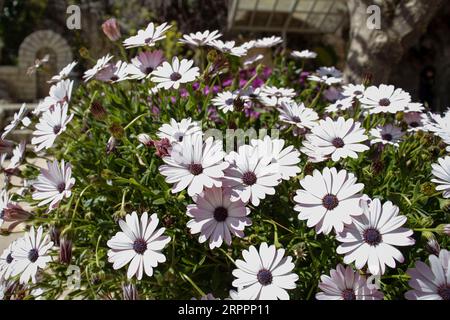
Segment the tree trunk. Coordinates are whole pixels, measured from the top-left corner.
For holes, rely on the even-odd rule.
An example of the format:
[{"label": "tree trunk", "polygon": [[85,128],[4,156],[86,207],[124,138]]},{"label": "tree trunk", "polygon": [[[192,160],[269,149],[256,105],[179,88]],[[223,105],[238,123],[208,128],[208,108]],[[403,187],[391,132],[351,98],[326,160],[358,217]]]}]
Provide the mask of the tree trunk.
[{"label": "tree trunk", "polygon": [[[426,30],[429,23],[444,3],[445,0],[347,0],[350,20],[350,35],[346,66],[344,72],[347,82],[360,83],[365,76],[370,76],[373,84],[386,83],[389,79],[392,67],[400,61],[405,51],[415,44]],[[373,4],[380,6],[381,29],[368,29],[367,20],[372,13],[367,13],[367,7]]]}]

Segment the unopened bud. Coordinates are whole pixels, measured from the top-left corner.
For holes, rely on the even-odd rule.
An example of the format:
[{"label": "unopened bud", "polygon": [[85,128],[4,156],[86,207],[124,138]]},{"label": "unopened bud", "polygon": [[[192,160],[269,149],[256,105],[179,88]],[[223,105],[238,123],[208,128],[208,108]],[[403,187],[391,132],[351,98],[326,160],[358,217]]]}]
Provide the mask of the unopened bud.
[{"label": "unopened bud", "polygon": [[148,147],[149,147],[153,146],[153,142],[148,134],[142,133],[138,135],[138,138],[139,142]]},{"label": "unopened bud", "polygon": [[81,57],[86,59],[90,57],[90,55],[88,49],[85,47],[81,47],[79,50],[79,54]]},{"label": "unopened bud", "polygon": [[425,246],[425,249],[431,254],[435,254],[433,255],[439,256],[440,248],[440,246],[436,239],[435,240],[434,236],[431,238],[429,238]]},{"label": "unopened bud", "polygon": [[97,120],[101,121],[107,118],[107,112],[106,110],[101,103],[97,101],[93,101],[90,108],[91,113],[93,117]]},{"label": "unopened bud", "polygon": [[104,33],[108,38],[108,39],[112,41],[116,41],[120,39],[121,35],[119,24],[118,24],[116,19],[115,18],[111,18],[107,20],[102,24],[102,29]]},{"label": "unopened bud", "polygon": [[130,283],[131,284],[124,284],[122,285],[123,293],[123,299],[126,300],[139,300],[139,295],[137,289],[135,285]]},{"label": "unopened bud", "polygon": [[71,240],[66,238],[62,238],[60,241],[59,261],[64,264],[68,265],[71,263],[72,255],[72,242]]},{"label": "unopened bud", "polygon": [[208,62],[213,63],[215,62],[218,56],[217,51],[213,49],[208,52],[207,57]]},{"label": "unopened bud", "polygon": [[113,137],[120,140],[121,139],[123,138],[125,132],[123,127],[118,123],[113,123],[109,128],[109,130]]},{"label": "unopened bud", "polygon": [[106,153],[109,154],[115,152],[117,143],[116,139],[114,137],[110,137],[110,138],[107,143],[106,149]]}]

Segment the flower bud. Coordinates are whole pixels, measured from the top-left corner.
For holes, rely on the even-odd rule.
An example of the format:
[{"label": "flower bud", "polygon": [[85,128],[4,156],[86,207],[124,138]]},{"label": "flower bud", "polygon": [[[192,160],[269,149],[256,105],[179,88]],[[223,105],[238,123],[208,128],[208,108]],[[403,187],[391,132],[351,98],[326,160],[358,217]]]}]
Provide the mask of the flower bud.
[{"label": "flower bud", "polygon": [[59,261],[64,264],[69,265],[71,261],[72,255],[72,242],[71,240],[64,237],[60,239]]},{"label": "flower bud", "polygon": [[213,63],[215,62],[218,56],[218,54],[216,50],[213,49],[208,52],[207,57],[208,62]]},{"label": "flower bud", "polygon": [[138,138],[139,142],[146,146],[146,147],[150,147],[154,145],[154,144],[149,135],[144,133],[140,134],[139,133]]},{"label": "flower bud", "polygon": [[131,284],[124,284],[122,285],[123,295],[123,299],[126,300],[139,300],[139,295],[137,289],[135,285],[130,283]]},{"label": "flower bud", "polygon": [[432,237],[430,237],[425,245],[425,249],[431,254],[433,254],[437,256],[439,256],[440,248],[441,247],[433,235]]},{"label": "flower bud", "polygon": [[404,113],[403,112],[400,112],[396,113],[395,117],[397,121],[402,121],[404,117]]},{"label": "flower bud", "polygon": [[20,206],[16,204],[9,203],[6,208],[5,208],[3,213],[4,215],[3,219],[6,221],[11,222],[22,222],[28,220],[32,215],[31,213],[25,210]]},{"label": "flower bud", "polygon": [[421,192],[427,196],[432,196],[435,192],[435,185],[432,183],[430,182],[426,182],[421,185]]},{"label": "flower bud", "polygon": [[88,59],[90,56],[88,49],[85,47],[81,47],[79,50],[79,55],[83,58]]},{"label": "flower bud", "polygon": [[123,138],[125,132],[123,127],[118,123],[112,123],[110,127],[109,126],[109,130],[113,137],[120,140],[121,139]]},{"label": "flower bud", "polygon": [[440,224],[436,229],[436,231],[438,234],[450,236],[450,224]]},{"label": "flower bud", "polygon": [[107,118],[107,111],[99,101],[93,101],[90,108],[91,113],[94,118],[95,119],[101,121]]},{"label": "flower bud", "polygon": [[106,153],[109,154],[115,152],[117,143],[116,139],[112,136],[111,136],[107,143],[106,149]]},{"label": "flower bud", "polygon": [[119,24],[115,18],[111,18],[107,20],[102,24],[102,29],[104,33],[108,38],[108,39],[112,41],[116,41],[120,39],[121,35]]}]

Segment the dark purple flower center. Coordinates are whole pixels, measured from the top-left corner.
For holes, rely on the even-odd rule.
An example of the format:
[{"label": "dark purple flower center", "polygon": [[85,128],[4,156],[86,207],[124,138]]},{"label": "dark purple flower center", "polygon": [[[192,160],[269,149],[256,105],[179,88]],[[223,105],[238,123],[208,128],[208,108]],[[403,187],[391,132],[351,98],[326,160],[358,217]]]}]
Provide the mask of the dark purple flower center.
[{"label": "dark purple flower center", "polygon": [[55,135],[59,134],[61,130],[61,125],[57,125],[53,127],[53,131]]},{"label": "dark purple flower center", "polygon": [[190,164],[188,167],[189,170],[192,175],[196,176],[202,173],[203,172],[203,168],[201,164]]},{"label": "dark purple flower center", "polygon": [[225,221],[228,216],[228,211],[226,208],[222,207],[219,207],[215,208],[213,216],[216,221],[221,222]]},{"label": "dark purple flower center", "polygon": [[414,128],[419,126],[419,123],[417,122],[410,122],[409,125]]},{"label": "dark purple flower center", "polygon": [[385,98],[379,100],[379,105],[383,107],[386,107],[390,105],[391,103],[389,99]]},{"label": "dark purple flower center", "polygon": [[257,274],[257,279],[260,284],[264,286],[268,285],[272,283],[273,277],[271,271],[270,271],[266,269],[261,269]]},{"label": "dark purple flower center", "polygon": [[375,246],[379,244],[382,240],[382,236],[380,232],[377,229],[373,228],[367,228],[363,233],[363,237],[365,242],[372,246]]},{"label": "dark purple flower center", "polygon": [[143,41],[147,44],[148,44],[153,41],[153,38],[151,37],[147,38]]},{"label": "dark purple flower center", "polygon": [[257,178],[254,172],[249,171],[244,173],[242,179],[243,183],[249,186],[256,184]]},{"label": "dark purple flower center", "polygon": [[229,98],[225,100],[225,104],[228,105],[233,105],[234,101],[234,99],[233,98]]},{"label": "dark purple flower center", "polygon": [[33,262],[32,263],[36,262],[39,257],[39,254],[37,249],[34,248],[29,251],[28,256],[29,261]]},{"label": "dark purple flower center", "polygon": [[61,193],[64,191],[65,191],[66,187],[65,183],[63,182],[59,184],[58,183],[57,188],[58,192]]},{"label": "dark purple flower center", "polygon": [[149,73],[153,72],[154,68],[149,66],[150,67],[146,67],[144,71],[146,74],[151,74]]},{"label": "dark purple flower center", "polygon": [[8,264],[12,263],[13,259],[12,255],[13,254],[9,253],[6,258],[6,261]]},{"label": "dark purple flower center", "polygon": [[182,77],[180,73],[176,72],[172,73],[170,76],[170,80],[173,81],[177,81],[181,79]]},{"label": "dark purple flower center", "polygon": [[110,79],[111,81],[115,81],[119,80],[119,77],[117,75],[113,75]]},{"label": "dark purple flower center", "polygon": [[450,300],[450,285],[443,285],[439,287],[437,293],[441,296],[443,300]]},{"label": "dark purple flower center", "polygon": [[353,289],[346,289],[344,290],[343,290],[341,295],[344,300],[356,300],[356,297]]},{"label": "dark purple flower center", "polygon": [[354,90],[354,95],[361,95],[362,93],[362,91],[356,90],[355,92]]},{"label": "dark purple flower center", "polygon": [[331,210],[335,209],[338,206],[339,202],[338,198],[334,195],[332,194],[328,194],[323,197],[322,202],[323,205],[326,209]]},{"label": "dark purple flower center", "polygon": [[141,238],[137,239],[136,239],[133,244],[133,250],[137,253],[142,255],[147,249],[147,244],[145,240]]},{"label": "dark purple flower center", "polygon": [[279,98],[282,97],[282,93],[278,91],[274,93],[275,97]]},{"label": "dark purple flower center", "polygon": [[393,136],[391,134],[387,133],[386,134],[382,134],[381,136],[383,140],[390,141],[392,140]]},{"label": "dark purple flower center", "polygon": [[4,210],[2,209],[0,209],[0,219],[3,219],[4,217]]},{"label": "dark purple flower center", "polygon": [[337,137],[332,140],[332,145],[336,147],[337,148],[342,148],[345,144],[342,138]]},{"label": "dark purple flower center", "polygon": [[297,123],[301,122],[301,121],[300,117],[296,116],[293,116],[292,119],[292,121]]}]

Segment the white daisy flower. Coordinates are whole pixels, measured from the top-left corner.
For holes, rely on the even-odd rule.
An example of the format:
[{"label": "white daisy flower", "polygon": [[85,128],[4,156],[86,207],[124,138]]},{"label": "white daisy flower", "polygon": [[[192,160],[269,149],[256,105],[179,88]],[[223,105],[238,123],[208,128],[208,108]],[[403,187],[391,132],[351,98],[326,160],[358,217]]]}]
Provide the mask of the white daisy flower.
[{"label": "white daisy flower", "polygon": [[278,164],[271,163],[272,157],[261,154],[257,148],[247,145],[239,146],[238,152],[233,152],[227,159],[230,163],[230,167],[225,170],[224,186],[232,189],[232,201],[236,201],[240,200],[245,203],[249,201],[254,205],[258,206],[261,199],[265,199],[266,194],[275,195],[275,186],[281,183],[281,175],[278,171]]},{"label": "white daisy flower", "polygon": [[282,43],[283,41],[283,39],[281,37],[277,36],[273,36],[269,37],[265,37],[261,39],[256,40],[255,45],[253,45],[257,48],[269,48],[277,45]]},{"label": "white daisy flower", "polygon": [[404,114],[403,119],[408,125],[408,127],[407,131],[410,132],[420,131],[419,130],[425,131],[423,117],[423,116],[427,117],[420,112],[408,112]]},{"label": "white daisy flower", "polygon": [[[369,147],[360,143],[367,140],[368,138],[365,134],[365,129],[360,127],[360,122],[356,122],[352,119],[345,120],[342,116],[335,121],[328,117],[324,120],[320,120],[318,125],[311,129],[311,134],[306,134],[306,139],[303,144],[305,145],[305,141],[311,145],[316,147],[320,154],[330,156],[333,161],[337,161],[342,158],[350,157],[355,159],[358,157],[357,153],[367,151]],[[299,151],[305,152],[303,148]]]},{"label": "white daisy flower", "polygon": [[122,231],[115,234],[107,243],[110,250],[108,250],[108,261],[112,263],[115,270],[119,269],[129,263],[127,276],[130,280],[135,274],[137,279],[141,281],[144,271],[147,276],[153,276],[153,270],[158,264],[166,261],[166,257],[161,252],[166,245],[170,242],[171,238],[163,235],[165,229],[164,227],[157,229],[159,221],[156,213],[152,214],[149,219],[147,212],[144,212],[139,219],[135,210],[131,215],[127,214],[124,220],[119,220],[119,224]]},{"label": "white daisy flower", "polygon": [[68,123],[73,119],[73,114],[68,115],[68,103],[61,104],[56,104],[53,111],[49,110],[43,113],[40,119],[38,124],[36,125],[36,129],[33,133],[33,137],[31,142],[35,147],[36,151],[40,151],[44,148],[48,149],[52,146],[55,140],[60,134],[66,130]]},{"label": "white daisy flower", "polygon": [[[22,140],[13,150],[13,154],[8,165],[4,169],[6,172],[13,173],[21,164],[23,160],[24,155],[26,148],[26,140]],[[4,167],[1,163],[0,168]],[[0,162],[2,162],[5,160],[1,159],[4,160]]]},{"label": "white daisy flower", "polygon": [[317,57],[317,53],[316,53],[312,51],[308,50],[296,51],[296,50],[291,52],[291,56],[294,58],[301,59],[313,59]]},{"label": "white daisy flower", "polygon": [[412,102],[408,104],[405,110],[405,112],[422,112],[426,109],[425,108],[422,103],[414,103]]},{"label": "white daisy flower", "polygon": [[311,108],[306,108],[303,103],[299,104],[293,102],[287,103],[289,102],[281,102],[281,107],[277,109],[280,113],[279,117],[280,121],[296,125],[299,129],[312,129],[318,122],[319,117],[317,113]]},{"label": "white daisy flower", "polygon": [[155,24],[150,22],[145,30],[139,30],[137,34],[128,38],[123,41],[125,48],[130,48],[144,46],[155,46],[156,42],[165,38],[167,38],[165,34],[168,29],[172,27],[171,25],[167,25],[167,23],[164,23],[155,28]]},{"label": "white daisy flower", "polygon": [[129,78],[141,80],[147,78],[151,76],[153,71],[164,61],[164,56],[163,51],[159,50],[153,51],[144,51],[140,53],[134,58],[131,60],[131,64],[128,63],[126,72]]},{"label": "white daisy flower", "polygon": [[210,45],[211,41],[215,40],[221,37],[223,35],[217,30],[215,30],[211,32],[208,30],[204,30],[206,31],[193,33],[183,35],[183,38],[178,41],[181,43],[183,43],[191,45],[197,47],[201,46]]},{"label": "white daisy flower", "polygon": [[445,158],[439,158],[437,163],[432,163],[432,173],[435,178],[430,181],[437,184],[436,190],[443,191],[443,198],[450,198],[450,156],[446,156]]},{"label": "white daisy flower", "polygon": [[223,150],[222,141],[218,140],[214,141],[211,136],[203,143],[202,134],[186,135],[183,141],[174,145],[170,156],[162,157],[165,164],[159,167],[160,173],[166,177],[166,182],[173,184],[172,193],[176,193],[188,188],[189,197],[202,192],[204,188],[221,187],[223,182],[221,180],[224,176],[224,170],[228,167],[228,163],[223,161],[225,154]]},{"label": "white daisy flower", "polygon": [[1,136],[1,139],[5,139],[6,136],[14,130],[16,129],[19,124],[22,124],[22,128],[27,127],[31,124],[31,120],[26,116],[27,112],[26,104],[24,102],[21,107],[19,111],[14,114],[13,119],[4,129],[4,130]]},{"label": "white daisy flower", "polygon": [[405,298],[409,300],[450,300],[450,255],[448,251],[444,249],[439,251],[439,256],[434,255],[430,255],[428,259],[431,266],[429,266],[421,261],[417,261],[414,268],[407,269],[407,274],[412,278],[407,282],[412,289],[405,293]]},{"label": "white daisy flower", "polygon": [[251,219],[247,217],[250,213],[250,209],[246,208],[244,203],[240,201],[231,202],[231,190],[219,188],[204,189],[204,192],[193,197],[195,204],[191,204],[187,206],[187,215],[192,219],[186,224],[192,234],[200,233],[199,243],[203,243],[208,239],[210,249],[221,246],[224,241],[228,245],[231,245],[232,235],[242,238],[245,236],[243,230],[248,226],[252,224]]},{"label": "white daisy flower", "polygon": [[239,296],[239,293],[235,290],[229,290],[229,298],[225,299],[226,300],[245,300],[243,299]]},{"label": "white daisy flower", "polygon": [[235,41],[228,41],[224,42],[221,40],[212,40],[210,43],[211,46],[224,53],[239,57],[243,56],[247,54],[247,49],[241,46],[235,46]]},{"label": "white daisy flower", "polygon": [[399,208],[388,201],[381,205],[380,199],[375,199],[369,204],[363,204],[367,202],[362,200],[363,214],[353,218],[353,224],[345,226],[343,232],[337,235],[336,239],[343,243],[335,250],[339,254],[345,254],[344,263],[349,264],[355,261],[355,265],[357,269],[362,269],[367,263],[368,271],[374,275],[382,275],[385,271],[386,265],[392,268],[396,265],[395,260],[401,263],[404,261],[403,254],[394,246],[409,246],[415,243],[412,237],[413,231],[402,227],[407,221],[407,217],[399,214]]},{"label": "white daisy flower", "polygon": [[237,267],[232,273],[236,278],[231,285],[237,288],[239,297],[244,300],[289,300],[289,296],[286,290],[295,289],[296,285],[295,282],[299,279],[298,275],[292,272],[295,266],[290,256],[285,257],[285,250],[282,248],[276,250],[275,245],[268,246],[265,242],[260,245],[259,252],[254,246],[250,246],[249,250],[243,250],[242,253],[244,260],[237,259],[235,263]]},{"label": "white daisy flower", "polygon": [[262,60],[264,57],[265,56],[261,54],[257,54],[257,55],[252,56],[244,60],[243,65],[244,67],[248,67],[253,65],[258,61]]},{"label": "white daisy flower", "polygon": [[46,82],[51,83],[56,83],[64,80],[69,77],[69,76],[73,69],[77,64],[77,62],[75,61],[73,61],[63,68],[59,73],[60,74],[55,75],[48,81]]},{"label": "white daisy flower", "polygon": [[352,223],[352,217],[360,215],[363,213],[360,202],[362,196],[361,192],[365,186],[361,183],[356,183],[357,179],[353,174],[343,170],[337,172],[336,168],[331,168],[325,167],[321,173],[316,169],[311,177],[310,174],[299,182],[303,188],[296,191],[296,196],[294,197],[295,205],[294,210],[299,212],[298,219],[303,220],[307,220],[307,227],[314,227],[317,233],[329,234],[333,229],[337,232],[341,232],[344,228],[344,224],[348,224]]},{"label": "white daisy flower", "polygon": [[364,96],[365,86],[362,84],[354,85],[356,84],[348,84],[348,85],[341,86],[343,90],[342,95],[346,97],[350,97],[358,99],[360,99]]},{"label": "white daisy flower", "polygon": [[377,127],[370,130],[370,134],[371,134],[373,138],[371,141],[372,144],[380,143],[385,144],[390,144],[394,146],[398,147],[401,140],[401,137],[405,134],[400,130],[402,129],[391,124],[388,124],[384,126],[377,126]]},{"label": "white daisy flower", "polygon": [[157,131],[157,136],[161,139],[167,138],[172,143],[178,142],[182,142],[185,137],[190,135],[197,134],[201,134],[201,127],[197,122],[193,122],[189,117],[178,122],[174,119],[171,119],[170,124],[164,124],[160,127],[158,133]]},{"label": "white daisy flower", "polygon": [[336,268],[330,271],[330,276],[326,275],[322,275],[320,279],[319,288],[323,291],[316,294],[316,299],[319,300],[383,300],[383,293],[368,284],[368,281],[365,276],[361,275],[358,271],[354,271],[350,266],[345,267],[339,263]]},{"label": "white daisy flower", "polygon": [[247,51],[248,51],[256,47],[256,40],[250,40],[248,41],[247,41],[241,44],[240,47],[246,50]]},{"label": "white daisy flower", "polygon": [[112,55],[108,54],[107,55],[99,59],[93,67],[85,72],[83,76],[84,81],[86,82],[95,77],[98,72],[108,67],[110,61],[113,57]]},{"label": "white daisy flower", "polygon": [[271,157],[271,164],[276,164],[278,168],[277,169],[280,174],[282,179],[287,180],[297,175],[302,171],[298,165],[300,161],[300,152],[291,145],[284,148],[285,141],[282,139],[273,139],[267,135],[262,139],[252,139],[251,144],[254,147],[258,148],[258,152],[264,156]]},{"label": "white daisy flower", "polygon": [[332,104],[326,107],[325,110],[325,111],[330,113],[344,111],[352,108],[353,106],[353,97],[345,97],[347,98],[340,99],[336,101]]},{"label": "white daisy flower", "polygon": [[180,84],[194,81],[199,75],[199,67],[192,67],[194,62],[192,60],[182,59],[180,62],[177,57],[173,57],[172,64],[165,62],[154,71],[153,70],[151,81],[159,83],[157,85],[158,88],[171,89],[169,88],[179,89]]},{"label": "white daisy flower", "polygon": [[341,82],[343,80],[342,77],[342,72],[338,70],[334,67],[321,67],[315,72],[318,74],[308,76],[308,80],[324,83],[328,85],[336,84]]},{"label": "white daisy flower", "polygon": [[290,103],[295,102],[291,99],[296,95],[294,89],[288,88],[279,88],[272,86],[266,86],[262,87],[259,95],[259,99],[261,103],[269,107],[273,107],[281,105],[281,103]]},{"label": "white daisy flower", "polygon": [[422,120],[424,124],[424,129],[434,133],[438,136],[445,140],[450,138],[450,109],[448,109],[443,116],[436,114],[430,113],[422,115]]},{"label": "white daisy flower", "polygon": [[314,163],[319,163],[328,160],[329,158],[327,155],[322,152],[322,149],[309,143],[309,142],[305,140],[304,139],[302,148],[300,149],[301,153],[302,153],[308,156],[308,161]]},{"label": "white daisy flower", "polygon": [[57,104],[69,103],[71,96],[74,81],[68,79],[59,82],[50,88],[49,96],[42,101],[38,105],[33,112],[34,114],[38,114],[42,112],[45,112],[49,110],[53,110]]},{"label": "white daisy flower", "polygon": [[371,114],[384,113],[396,113],[401,111],[405,111],[411,100],[410,94],[399,88],[395,89],[394,85],[387,85],[381,84],[379,87],[373,86],[368,87],[364,92],[364,96],[360,100],[362,108],[367,109]]},{"label": "white daisy flower", "polygon": [[214,104],[214,106],[218,107],[219,110],[222,110],[225,114],[229,111],[234,111],[234,105],[235,99],[239,97],[239,93],[237,92],[225,91],[218,93],[216,97],[210,101]]},{"label": "white daisy flower", "polygon": [[38,206],[49,204],[49,211],[57,207],[60,201],[65,198],[69,198],[71,195],[71,189],[76,181],[71,175],[71,165],[63,160],[59,164],[56,160],[52,162],[48,161],[47,164],[47,169],[42,168],[37,180],[32,184],[35,191],[32,195],[33,200],[41,200]]},{"label": "white daisy flower", "polygon": [[15,244],[14,240],[3,252],[0,257],[0,282],[2,282],[2,280],[8,280],[14,268],[14,259],[12,255],[13,251],[13,248]]},{"label": "white daisy flower", "polygon": [[18,239],[14,244],[12,251],[12,256],[15,261],[12,270],[11,276],[16,276],[20,274],[20,283],[27,284],[31,278],[33,283],[36,283],[36,275],[39,269],[44,269],[51,258],[48,252],[53,246],[53,242],[50,240],[50,236],[47,234],[43,235],[43,228],[41,225],[35,232],[35,228],[32,226],[29,231],[25,233],[23,237]]},{"label": "white daisy flower", "polygon": [[128,65],[126,62],[122,61],[117,61],[116,64],[111,63],[101,70],[97,72],[96,76],[95,74],[95,79],[101,81],[106,82],[115,83],[129,79],[128,78]]},{"label": "white daisy flower", "polygon": [[3,224],[4,220],[4,211],[7,207],[10,202],[11,198],[6,189],[0,192],[0,228]]}]

